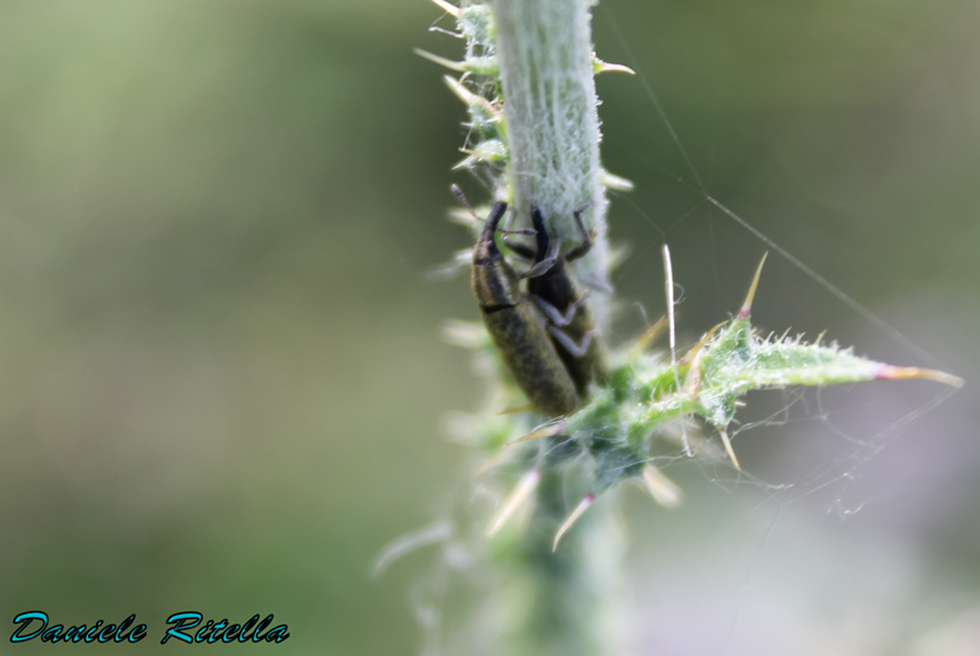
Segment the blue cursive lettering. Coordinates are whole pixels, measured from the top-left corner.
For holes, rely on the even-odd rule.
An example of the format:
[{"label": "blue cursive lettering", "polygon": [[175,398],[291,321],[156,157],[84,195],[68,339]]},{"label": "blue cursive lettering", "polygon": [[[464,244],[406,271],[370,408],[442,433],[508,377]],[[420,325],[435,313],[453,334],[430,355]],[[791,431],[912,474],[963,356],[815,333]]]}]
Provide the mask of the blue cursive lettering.
[{"label": "blue cursive lettering", "polygon": [[[22,625],[13,633],[10,640],[15,643],[25,641],[33,638],[42,633],[47,626],[48,621],[48,617],[46,613],[39,611],[32,611],[19,614],[14,618],[13,623]],[[21,635],[21,633],[33,620],[39,620],[43,623],[35,632],[29,635]]]},{"label": "blue cursive lettering", "polygon": [[99,634],[97,639],[99,643],[104,643],[109,642],[112,638],[118,626],[114,624],[107,624],[102,630]]},{"label": "blue cursive lettering", "polygon": [[[269,629],[275,616],[271,614],[260,620],[261,614],[255,614],[242,624],[230,623],[228,619],[204,621],[202,612],[186,611],[170,615],[166,621],[169,626],[159,644],[165,644],[172,638],[188,644],[245,643],[282,642],[290,636],[287,624],[281,624]],[[10,637],[12,643],[26,642],[37,638],[46,643],[110,643],[137,643],[147,637],[147,624],[135,624],[136,615],[132,614],[119,624],[105,624],[101,618],[91,625],[83,624],[67,626],[60,624],[51,625],[49,615],[42,611],[30,611],[15,615],[13,622],[17,627]]]},{"label": "blue cursive lettering", "polygon": [[160,643],[165,645],[171,636],[190,644],[193,642],[192,637],[180,631],[184,628],[193,628],[197,626],[203,618],[202,614],[198,612],[184,612],[174,614],[167,618],[166,623],[177,625],[168,629],[164,637]]},{"label": "blue cursive lettering", "polygon": [[103,622],[100,618],[96,623],[86,634],[84,638],[86,643],[91,643],[95,639],[101,625]]}]

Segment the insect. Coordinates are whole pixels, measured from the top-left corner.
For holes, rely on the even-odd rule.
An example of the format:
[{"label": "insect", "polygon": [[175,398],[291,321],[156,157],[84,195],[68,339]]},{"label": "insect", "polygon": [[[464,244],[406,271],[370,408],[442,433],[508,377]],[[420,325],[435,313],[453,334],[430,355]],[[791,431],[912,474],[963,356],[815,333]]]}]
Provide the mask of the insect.
[{"label": "insect", "polygon": [[533,261],[534,265],[525,275],[528,279],[528,293],[549,321],[546,329],[554,342],[558,353],[575,382],[577,392],[584,397],[591,382],[603,382],[608,374],[608,360],[605,348],[587,303],[589,290],[582,291],[565,264],[585,256],[592,247],[591,237],[580,216],[588,207],[573,212],[576,222],[584,237],[583,242],[574,247],[563,258],[558,252],[558,242],[552,242],[540,210],[537,206],[532,206],[531,211],[535,235],[536,249],[506,240],[506,244],[520,256]]},{"label": "insect", "polygon": [[[534,406],[551,417],[571,414],[580,404],[576,383],[559,354],[546,328],[546,320],[536,304],[519,288],[521,278],[508,263],[495,242],[495,235],[500,221],[507,211],[507,203],[497,202],[493,207],[473,250],[472,284],[486,327],[508,370]],[[458,192],[457,196],[465,204],[465,198]]]}]

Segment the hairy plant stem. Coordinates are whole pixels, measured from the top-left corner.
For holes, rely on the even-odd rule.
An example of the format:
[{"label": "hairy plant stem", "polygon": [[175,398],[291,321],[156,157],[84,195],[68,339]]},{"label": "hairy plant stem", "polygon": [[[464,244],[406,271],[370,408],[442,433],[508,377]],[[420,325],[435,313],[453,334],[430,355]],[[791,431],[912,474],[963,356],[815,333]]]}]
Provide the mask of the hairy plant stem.
[{"label": "hairy plant stem", "polygon": [[[573,212],[588,207],[583,216],[587,227],[594,232],[594,245],[589,255],[575,264],[580,279],[608,286],[608,251],[605,216],[607,204],[602,184],[599,151],[600,137],[590,24],[590,2],[586,0],[494,0],[493,6],[497,29],[496,45],[510,153],[508,174],[515,208],[520,216],[527,216],[532,203],[541,209],[550,227],[562,241],[563,251],[582,241],[582,235],[573,218]],[[594,299],[592,306],[603,329],[608,320],[604,299]]]},{"label": "hairy plant stem", "polygon": [[[497,28],[496,46],[510,153],[508,181],[518,215],[528,217],[531,204],[540,208],[564,252],[584,239],[572,213],[588,208],[582,215],[595,243],[589,255],[575,264],[580,279],[608,286],[609,273],[605,215],[607,203],[600,179],[599,132],[588,0],[494,0],[492,4]],[[622,653],[617,646],[622,633],[613,627],[620,555],[614,531],[608,530],[609,518],[596,507],[563,538],[558,550],[552,551],[556,531],[588,491],[571,484],[566,470],[544,466],[528,528],[508,558],[514,567],[509,574],[521,580],[526,615],[505,636],[509,654],[562,656]],[[608,328],[608,299],[601,294],[592,294],[591,306],[602,329]],[[546,452],[562,449],[558,443],[542,445]],[[612,494],[601,504],[608,509],[616,504]]]}]

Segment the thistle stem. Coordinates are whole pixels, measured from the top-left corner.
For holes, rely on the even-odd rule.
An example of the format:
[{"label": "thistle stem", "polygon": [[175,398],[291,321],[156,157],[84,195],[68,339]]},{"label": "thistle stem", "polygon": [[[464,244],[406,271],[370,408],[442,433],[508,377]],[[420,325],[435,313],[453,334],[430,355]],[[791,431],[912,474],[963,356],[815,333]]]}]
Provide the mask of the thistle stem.
[{"label": "thistle stem", "polygon": [[[589,0],[494,0],[493,6],[497,29],[496,50],[499,64],[510,153],[508,176],[514,197],[513,204],[520,216],[529,216],[531,204],[540,208],[550,228],[561,241],[563,253],[583,239],[572,213],[588,206],[581,216],[593,236],[593,246],[589,254],[574,264],[580,279],[608,288],[609,279],[605,216],[607,204],[602,184],[599,151],[600,134],[594,78],[595,73],[590,22]],[[605,298],[594,298],[590,304],[602,328],[607,328],[608,315]]]},{"label": "thistle stem", "polygon": [[[531,205],[538,206],[565,253],[583,240],[573,213],[588,207],[581,215],[594,243],[588,255],[574,263],[578,277],[584,282],[608,288],[609,275],[605,217],[607,204],[602,184],[599,151],[600,134],[594,78],[595,73],[588,0],[492,0],[497,32],[496,45],[510,153],[507,175],[518,216],[530,216]],[[614,534],[602,531],[608,519],[595,507],[569,530],[553,553],[557,532],[569,529],[562,524],[589,490],[576,490],[563,470],[545,465],[536,492],[535,509],[527,531],[508,558],[520,565],[509,573],[527,583],[522,589],[533,598],[520,600],[527,610],[525,621],[511,629],[507,645],[515,654],[586,655],[619,653],[620,634],[612,624],[620,555]],[[602,294],[591,294],[590,305],[599,325],[608,329],[608,299]],[[546,452],[557,445],[549,444],[559,438],[547,438]],[[611,495],[603,504],[615,504]]]}]

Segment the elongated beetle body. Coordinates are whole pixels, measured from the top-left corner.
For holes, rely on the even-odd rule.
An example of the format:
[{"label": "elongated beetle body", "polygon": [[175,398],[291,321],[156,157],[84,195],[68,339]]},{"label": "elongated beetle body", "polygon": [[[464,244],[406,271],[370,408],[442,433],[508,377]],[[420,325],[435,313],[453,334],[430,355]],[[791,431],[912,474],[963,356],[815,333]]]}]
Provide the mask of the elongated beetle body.
[{"label": "elongated beetle body", "polygon": [[493,238],[500,221],[507,209],[506,203],[498,202],[493,207],[473,251],[472,285],[486,326],[508,370],[534,406],[551,417],[571,414],[578,406],[580,401],[576,384],[547,331],[545,318],[534,303],[519,288],[520,278],[504,258]]},{"label": "elongated beetle body", "polygon": [[575,219],[584,236],[584,241],[562,257],[552,243],[539,208],[531,206],[532,220],[536,235],[536,249],[533,254],[534,264],[528,274],[528,292],[551,322],[547,328],[561,357],[573,379],[578,393],[584,397],[591,382],[604,382],[608,374],[608,358],[605,346],[587,303],[588,291],[583,292],[565,264],[586,255],[592,247],[591,238],[581,219],[581,210],[574,212]]}]

